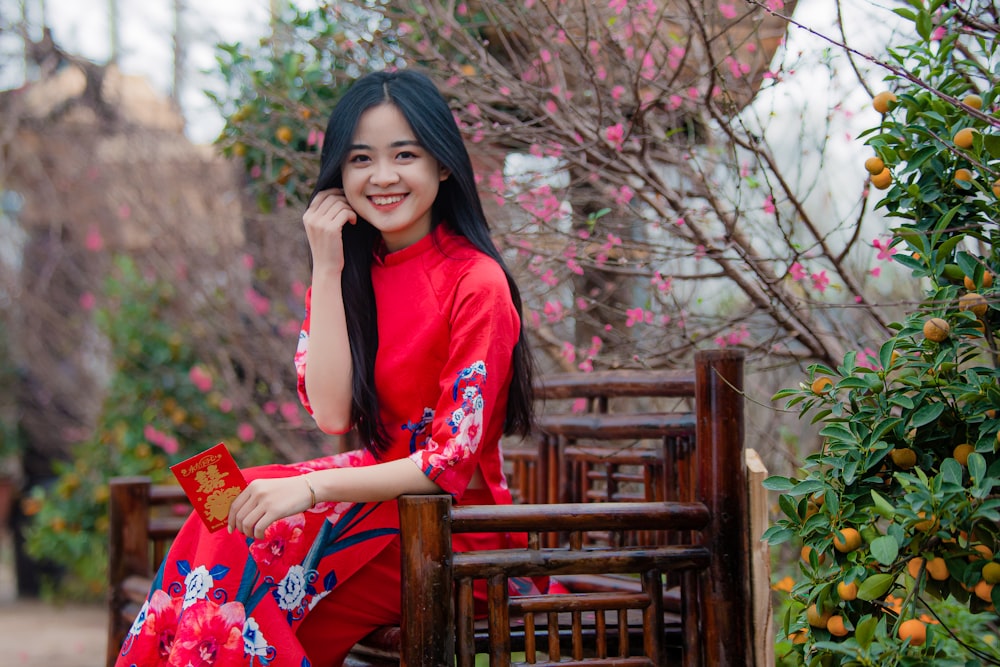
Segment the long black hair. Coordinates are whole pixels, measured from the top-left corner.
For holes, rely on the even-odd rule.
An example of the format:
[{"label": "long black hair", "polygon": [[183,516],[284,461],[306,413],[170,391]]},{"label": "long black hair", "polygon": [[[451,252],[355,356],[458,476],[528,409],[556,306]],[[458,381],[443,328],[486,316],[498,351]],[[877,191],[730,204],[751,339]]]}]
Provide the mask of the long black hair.
[{"label": "long black hair", "polygon": [[[498,263],[506,275],[514,305],[520,315],[522,308],[520,291],[493,242],[475,183],[471,160],[449,106],[429,77],[412,70],[369,73],[352,84],[331,113],[323,143],[319,176],[312,196],[323,190],[342,187],[342,169],[361,114],[384,103],[394,105],[407,120],[418,141],[451,175],[441,183],[432,211],[432,222],[435,226],[446,219],[452,229]],[[379,231],[360,217],[355,225],[345,225],[342,229],[345,265],[342,277],[342,287],[353,368],[353,394],[352,417],[366,446],[378,455],[388,447],[389,437],[381,420],[374,380],[375,360],[378,344],[375,301],[370,272],[375,245],[380,238]],[[532,386],[533,365],[522,317],[519,337],[513,351],[513,375],[509,391],[504,434],[528,435],[533,419]]]}]

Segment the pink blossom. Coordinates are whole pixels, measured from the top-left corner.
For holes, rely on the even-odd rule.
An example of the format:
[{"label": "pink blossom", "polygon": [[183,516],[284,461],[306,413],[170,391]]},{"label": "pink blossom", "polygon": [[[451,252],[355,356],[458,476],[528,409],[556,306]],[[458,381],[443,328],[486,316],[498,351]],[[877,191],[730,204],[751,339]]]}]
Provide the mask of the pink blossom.
[{"label": "pink blossom", "polygon": [[90,225],[85,240],[85,247],[88,251],[97,252],[104,248],[104,241],[99,229],[96,225]]},{"label": "pink blossom", "polygon": [[179,450],[179,444],[176,438],[168,436],[158,443],[167,455],[175,455]]},{"label": "pink blossom", "polygon": [[625,206],[631,201],[635,194],[631,187],[624,185],[616,192],[615,201],[619,206]]},{"label": "pink blossom", "polygon": [[726,337],[727,342],[732,345],[739,345],[749,339],[750,335],[745,325],[741,325],[740,329],[729,333]]},{"label": "pink blossom", "polygon": [[236,433],[237,437],[243,442],[252,442],[255,437],[255,430],[252,425],[246,422],[242,422],[237,426]]},{"label": "pink blossom", "polygon": [[610,0],[608,4],[608,8],[613,10],[616,15],[621,15],[627,7],[627,0]]},{"label": "pink blossom", "polygon": [[612,144],[619,152],[622,148],[625,134],[624,128],[620,122],[605,129],[605,136],[608,142]]},{"label": "pink blossom", "polygon": [[643,323],[646,319],[646,314],[643,308],[637,307],[638,308],[627,309],[626,312],[627,317],[626,326],[630,328],[639,323]]},{"label": "pink blossom", "polygon": [[211,389],[213,382],[212,375],[202,366],[196,364],[189,369],[189,379],[196,388],[203,393],[207,392]]},{"label": "pink blossom", "polygon": [[255,262],[254,257],[249,253],[244,253],[241,258],[243,264],[246,269],[251,270],[254,268]]},{"label": "pink blossom", "polygon": [[870,270],[870,274],[874,277],[879,277],[881,272],[881,267],[875,267]]},{"label": "pink blossom", "polygon": [[244,293],[244,297],[258,315],[264,315],[269,311],[270,303],[268,299],[252,288],[247,288]]},{"label": "pink blossom", "polygon": [[656,77],[658,70],[657,66],[652,54],[646,53],[643,58],[642,66],[640,74],[645,80],[651,80]]},{"label": "pink blossom", "polygon": [[547,320],[551,323],[557,322],[563,318],[565,314],[565,310],[561,302],[549,301],[544,306],[543,310]]},{"label": "pink blossom", "polygon": [[268,401],[264,403],[263,408],[265,414],[272,415],[276,413],[278,409],[277,404],[273,401]]},{"label": "pink blossom", "polygon": [[943,26],[938,26],[932,31],[931,36],[931,41],[941,41],[947,34],[947,29]]},{"label": "pink blossom", "polygon": [[775,213],[776,209],[772,195],[768,195],[765,200],[763,207],[764,212],[770,215]]},{"label": "pink blossom", "polygon": [[550,63],[552,60],[552,56],[551,52],[546,49],[542,49],[540,52],[541,61],[545,63]]},{"label": "pink blossom", "polygon": [[681,217],[678,217],[674,223],[678,226],[682,226],[686,223],[685,218]]},{"label": "pink blossom", "polygon": [[857,356],[857,364],[858,366],[872,370],[878,370],[882,367],[876,351],[870,347],[865,347]]},{"label": "pink blossom", "polygon": [[778,11],[784,8],[784,0],[766,0],[765,7],[770,11]]},{"label": "pink blossom", "polygon": [[611,95],[615,101],[619,101],[624,94],[625,89],[622,85],[617,85],[612,88]]},{"label": "pink blossom", "polygon": [[829,284],[830,281],[825,270],[819,271],[821,272],[814,273],[810,276],[814,290],[815,289],[822,294]]},{"label": "pink blossom", "polygon": [[129,205],[124,203],[119,206],[118,210],[118,214],[119,218],[124,220],[131,218],[131,209]]},{"label": "pink blossom", "polygon": [[576,351],[575,346],[568,342],[563,342],[562,347],[562,351],[561,355],[567,362],[571,363],[575,362],[576,358]]},{"label": "pink blossom", "polygon": [[896,254],[896,249],[892,245],[891,240],[881,241],[883,240],[877,238],[872,241],[874,247],[878,249],[877,259],[881,260],[892,261],[892,255]]},{"label": "pink blossom", "polygon": [[735,8],[732,4],[724,3],[720,3],[718,7],[720,12],[724,18],[729,19],[735,19],[737,16],[737,12]]},{"label": "pink blossom", "polygon": [[587,399],[583,398],[578,398],[573,401],[571,408],[571,413],[582,413],[586,412],[587,408]]},{"label": "pink blossom", "polygon": [[81,294],[79,298],[79,306],[85,311],[90,311],[96,306],[96,298],[93,293],[88,291]]},{"label": "pink blossom", "polygon": [[795,262],[789,269],[789,273],[793,280],[798,281],[803,280],[807,276],[807,272],[804,268],[799,262]]},{"label": "pink blossom", "polygon": [[553,114],[553,115],[557,113],[559,109],[557,104],[554,100],[550,99],[545,102],[545,107],[548,113]]},{"label": "pink blossom", "polygon": [[221,413],[227,414],[231,412],[233,408],[233,404],[231,400],[227,398],[220,398],[218,407]]},{"label": "pink blossom", "polygon": [[566,265],[569,270],[576,275],[583,275],[584,271],[578,262],[574,259],[567,259]]},{"label": "pink blossom", "polygon": [[578,369],[583,372],[593,372],[593,360],[589,358],[578,364]]},{"label": "pink blossom", "polygon": [[295,427],[301,426],[301,415],[298,403],[291,401],[286,401],[281,404],[279,409],[281,415],[290,426]]}]

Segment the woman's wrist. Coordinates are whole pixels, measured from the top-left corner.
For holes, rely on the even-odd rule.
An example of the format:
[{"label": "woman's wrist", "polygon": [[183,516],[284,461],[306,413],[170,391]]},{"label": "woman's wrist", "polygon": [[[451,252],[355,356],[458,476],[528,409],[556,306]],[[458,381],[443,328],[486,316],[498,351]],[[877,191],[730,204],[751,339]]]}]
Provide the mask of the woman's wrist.
[{"label": "woman's wrist", "polygon": [[310,495],[310,509],[314,508],[317,504],[317,499],[314,487],[310,482],[308,473],[301,476],[307,488]]}]

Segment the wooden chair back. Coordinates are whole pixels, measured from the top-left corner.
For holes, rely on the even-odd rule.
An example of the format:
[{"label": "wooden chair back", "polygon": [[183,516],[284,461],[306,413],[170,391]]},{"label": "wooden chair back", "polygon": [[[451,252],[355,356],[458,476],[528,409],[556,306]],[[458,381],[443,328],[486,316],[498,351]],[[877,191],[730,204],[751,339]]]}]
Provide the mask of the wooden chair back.
[{"label": "wooden chair back", "polygon": [[[572,503],[546,502],[497,507],[452,507],[448,496],[402,497],[400,503],[403,549],[403,663],[409,667],[454,664],[470,667],[478,650],[489,654],[491,667],[510,666],[515,638],[530,665],[543,644],[550,662],[568,651],[577,665],[663,665],[667,656],[662,596],[664,573],[671,573],[682,584],[680,636],[681,665],[752,665],[749,532],[744,461],[743,354],[725,350],[698,353],[694,371],[660,376],[655,384],[662,396],[687,399],[694,406],[692,415],[618,418],[603,395],[587,397],[598,411],[580,415],[562,413],[539,420],[548,437],[539,441],[536,473],[547,482],[544,495],[575,499]],[[665,438],[660,472],[642,478],[641,501],[603,503],[617,478],[605,478],[602,503],[583,485],[570,484],[571,468],[594,454],[574,449],[580,439],[598,433]],[[529,598],[508,598],[508,578],[541,575],[599,577],[629,574],[641,583],[630,592],[618,590]],[[464,554],[450,552],[452,532],[528,531],[529,550]],[[487,636],[477,636],[473,622],[471,580],[486,579],[489,596]],[[583,539],[597,532],[628,536],[605,540],[603,546]],[[630,626],[639,628],[641,652],[633,655]],[[672,489],[666,480],[672,473],[688,485]],[[616,620],[610,631],[603,612],[614,609]],[[687,541],[659,541],[664,530]],[[558,397],[572,397],[569,389],[552,389]],[[535,618],[540,613],[546,616],[541,632]],[[633,626],[628,621],[639,612],[643,621]],[[677,446],[672,437],[681,437],[690,447]],[[693,439],[682,427],[694,423]],[[568,649],[555,641],[565,637]],[[511,617],[524,619],[512,626]]]}]

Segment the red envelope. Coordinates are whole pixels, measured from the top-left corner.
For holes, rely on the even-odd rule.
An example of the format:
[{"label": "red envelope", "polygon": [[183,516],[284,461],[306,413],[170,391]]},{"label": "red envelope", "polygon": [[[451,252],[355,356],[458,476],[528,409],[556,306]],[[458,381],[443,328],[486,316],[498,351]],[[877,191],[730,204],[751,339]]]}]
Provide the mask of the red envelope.
[{"label": "red envelope", "polygon": [[220,443],[197,455],[171,466],[172,471],[208,530],[214,532],[226,525],[230,507],[233,501],[247,485],[241,471],[224,443]]}]

